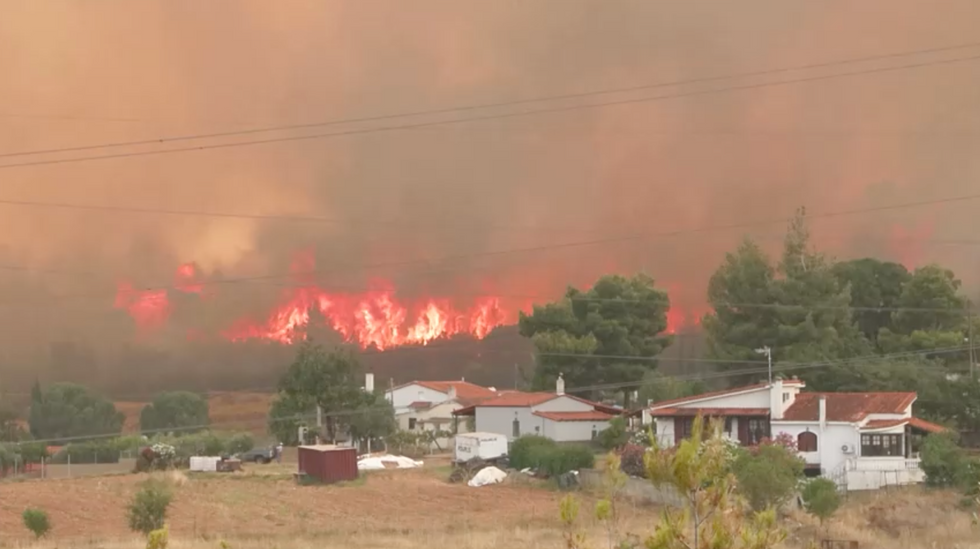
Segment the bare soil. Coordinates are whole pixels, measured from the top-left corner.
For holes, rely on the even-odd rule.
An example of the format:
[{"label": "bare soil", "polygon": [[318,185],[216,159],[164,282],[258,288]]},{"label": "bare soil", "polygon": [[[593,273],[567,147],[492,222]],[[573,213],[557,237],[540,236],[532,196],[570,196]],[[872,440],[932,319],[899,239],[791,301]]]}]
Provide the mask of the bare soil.
[{"label": "bare soil", "polygon": [[[345,486],[299,486],[291,479],[291,467],[270,465],[263,470],[260,465],[247,473],[191,475],[177,487],[169,520],[172,537],[315,536],[325,535],[435,533],[528,527],[537,524],[555,525],[559,493],[529,486],[501,485],[477,489],[446,483],[442,469],[377,471]],[[111,539],[130,536],[125,517],[126,503],[146,476],[129,474],[103,477],[4,483],[0,500],[0,539],[21,542],[29,539],[19,517],[26,507],[37,507],[48,511],[54,527],[52,539]]]}]

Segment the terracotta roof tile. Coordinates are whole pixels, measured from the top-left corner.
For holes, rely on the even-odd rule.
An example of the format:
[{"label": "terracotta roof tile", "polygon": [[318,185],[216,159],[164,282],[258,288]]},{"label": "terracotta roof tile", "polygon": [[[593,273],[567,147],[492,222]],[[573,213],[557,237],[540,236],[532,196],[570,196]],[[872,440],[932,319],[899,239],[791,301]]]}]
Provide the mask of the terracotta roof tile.
[{"label": "terracotta roof tile", "polygon": [[[691,402],[709,398],[718,397],[766,388],[770,384],[766,383],[759,383],[757,384],[743,386],[722,390],[704,393],[692,396],[655,402],[651,404],[651,408],[657,408],[668,405],[673,405]],[[785,379],[782,383],[787,386],[805,386],[803,382],[797,379]]]},{"label": "terracotta roof tile", "polygon": [[651,416],[656,417],[674,417],[678,416],[685,417],[692,417],[700,414],[707,417],[750,416],[755,416],[764,417],[769,416],[770,412],[769,408],[702,408],[693,407],[689,408],[662,408],[651,411]]},{"label": "terracotta roof tile", "polygon": [[464,381],[415,381],[413,383],[432,390],[444,393],[448,393],[451,387],[455,388],[457,397],[466,399],[483,398],[494,396],[497,393],[488,388]]},{"label": "terracotta roof tile", "polygon": [[861,421],[870,414],[903,414],[915,400],[917,394],[909,392],[880,392],[878,393],[801,393],[797,395],[793,404],[784,411],[783,420],[788,421],[817,421],[819,417],[819,399],[821,395],[826,397],[826,413],[828,421],[853,422]]},{"label": "terracotta roof tile", "polygon": [[908,419],[891,419],[887,420],[869,420],[861,429],[882,429],[899,426],[908,423]]},{"label": "terracotta roof tile", "polygon": [[433,403],[428,401],[416,401],[409,404],[407,408],[418,409],[424,409],[432,407]]},{"label": "terracotta roof tile", "polygon": [[616,416],[594,410],[593,411],[571,412],[534,412],[534,415],[550,420],[562,422],[565,421],[606,421]]},{"label": "terracotta roof tile", "polygon": [[909,421],[909,426],[931,433],[939,433],[949,430],[945,427],[919,418],[912,417]]},{"label": "terracotta roof tile", "polygon": [[489,398],[478,403],[479,406],[492,407],[525,407],[538,405],[558,397],[555,393],[539,392],[521,392],[514,391],[502,393],[492,398]]}]

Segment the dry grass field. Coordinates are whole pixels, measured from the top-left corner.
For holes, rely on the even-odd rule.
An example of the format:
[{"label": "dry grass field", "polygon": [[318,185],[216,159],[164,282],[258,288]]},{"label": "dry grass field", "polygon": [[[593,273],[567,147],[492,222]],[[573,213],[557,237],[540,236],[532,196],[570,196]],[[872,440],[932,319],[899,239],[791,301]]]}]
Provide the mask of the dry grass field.
[{"label": "dry grass field", "polygon": [[[169,520],[173,549],[221,549],[222,541],[234,548],[413,549],[451,547],[455,549],[489,549],[493,547],[537,549],[562,547],[557,511],[561,493],[527,480],[477,489],[446,483],[447,469],[436,462],[421,470],[379,471],[344,486],[296,486],[291,477],[294,465],[253,466],[243,473],[190,475],[173,473],[176,495]],[[0,485],[0,545],[22,547],[77,547],[115,549],[142,547],[142,541],[127,530],[124,507],[143,476],[127,474],[62,480],[10,482]],[[956,494],[911,489],[852,497],[826,529],[802,513],[786,518],[785,525],[791,533],[786,549],[801,549],[816,538],[859,540],[861,549],[953,549],[980,548],[969,544],[980,537],[968,514],[958,509]],[[20,523],[20,512],[30,505],[48,510],[55,528],[51,536],[36,545]],[[641,534],[650,531],[660,515],[656,508],[624,502],[619,506],[625,530]],[[600,529],[587,515],[592,502],[583,494],[583,526],[594,533],[595,547],[603,546]]]}]

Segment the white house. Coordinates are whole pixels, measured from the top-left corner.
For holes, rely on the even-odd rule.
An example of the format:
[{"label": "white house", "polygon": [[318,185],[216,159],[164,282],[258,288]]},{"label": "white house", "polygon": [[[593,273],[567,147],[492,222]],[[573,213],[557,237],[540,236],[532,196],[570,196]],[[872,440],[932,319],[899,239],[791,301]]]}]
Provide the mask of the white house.
[{"label": "white house", "polygon": [[795,439],[801,456],[806,462],[807,474],[828,476],[846,490],[876,489],[885,486],[921,482],[923,478],[916,452],[920,435],[944,431],[941,426],[913,417],[912,406],[916,399],[916,393],[802,393],[805,383],[796,379],[764,383],[655,403],[643,411],[644,423],[655,423],[658,442],[663,445],[672,445],[689,435],[694,418],[699,415],[724,420],[723,435],[744,445],[753,445],[765,438],[786,434]]},{"label": "white house", "polygon": [[621,409],[593,402],[564,393],[564,380],[559,376],[555,392],[529,392],[507,391],[454,412],[457,418],[474,417],[476,431],[506,435],[510,441],[523,435],[539,435],[561,442],[585,442],[591,440],[609,425],[609,420],[623,413]]},{"label": "white house", "polygon": [[[385,395],[395,408],[396,419],[401,430],[414,432],[437,431],[445,431],[468,432],[465,422],[457,426],[452,412],[498,394],[495,390],[460,380],[458,381],[413,381],[388,390]],[[434,442],[441,449],[449,448],[449,438],[443,437]]]}]

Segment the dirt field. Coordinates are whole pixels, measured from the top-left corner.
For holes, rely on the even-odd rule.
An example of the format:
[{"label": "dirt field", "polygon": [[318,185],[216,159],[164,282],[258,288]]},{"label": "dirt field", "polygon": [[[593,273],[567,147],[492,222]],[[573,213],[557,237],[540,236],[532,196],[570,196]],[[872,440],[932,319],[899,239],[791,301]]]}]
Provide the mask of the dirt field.
[{"label": "dirt field", "polygon": [[[553,525],[557,511],[558,493],[525,486],[495,486],[483,490],[445,483],[443,469],[381,471],[366,475],[365,479],[345,486],[305,487],[296,485],[291,478],[291,469],[272,465],[258,473],[229,475],[188,475],[176,491],[169,523],[173,537],[181,538],[262,536],[267,537],[334,537],[392,535],[440,535]],[[123,509],[142,477],[138,475],[118,475],[108,477],[4,483],[0,500],[0,540],[27,542],[26,532],[20,522],[20,513],[30,505],[46,509],[52,518],[55,540],[112,539],[130,537]]]},{"label": "dirt field", "polygon": [[[455,549],[531,549],[560,548],[562,543],[558,520],[558,502],[563,494],[526,480],[478,489],[446,483],[447,469],[435,462],[425,469],[374,472],[353,483],[341,486],[301,487],[290,478],[294,465],[253,466],[242,474],[175,475],[176,495],[169,520],[173,549],[218,549],[223,539],[236,549],[300,548]],[[0,487],[0,546],[122,549],[143,547],[143,542],[127,530],[124,507],[143,476],[129,474],[103,477],[3,483]],[[803,513],[788,517],[783,524],[791,533],[785,549],[802,549],[815,539],[827,538],[860,541],[860,549],[978,549],[980,545],[971,545],[980,535],[968,514],[957,508],[958,495],[912,489],[853,496],[825,528]],[[659,517],[659,509],[622,502],[618,505],[625,531],[643,534],[651,532]],[[29,506],[48,510],[55,530],[42,544],[33,544],[20,521],[20,513]],[[581,493],[583,527],[592,533],[593,547],[605,540],[598,526],[589,516],[593,501]]]}]

